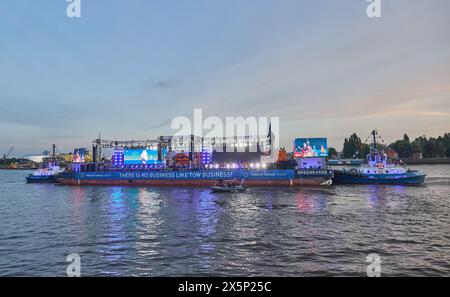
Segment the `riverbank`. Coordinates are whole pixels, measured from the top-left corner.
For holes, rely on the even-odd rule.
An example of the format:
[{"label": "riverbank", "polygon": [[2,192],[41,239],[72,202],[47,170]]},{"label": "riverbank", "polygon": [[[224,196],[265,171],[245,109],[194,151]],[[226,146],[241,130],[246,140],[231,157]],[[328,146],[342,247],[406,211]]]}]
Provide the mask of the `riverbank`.
[{"label": "riverbank", "polygon": [[433,165],[446,164],[450,164],[450,158],[426,158],[418,159],[406,158],[408,159],[403,159],[403,162],[407,164],[416,165],[421,165],[419,164],[428,165]]},{"label": "riverbank", "polygon": [[37,167],[31,167],[28,166],[24,167],[19,167],[15,168],[5,167],[0,167],[0,170],[35,170],[39,168]]},{"label": "riverbank", "polygon": [[[450,158],[424,158],[420,159],[406,158],[401,160],[406,164],[415,165],[441,165],[450,164]],[[327,165],[330,166],[356,166],[360,165],[365,161],[362,159],[331,159],[327,161]]]}]

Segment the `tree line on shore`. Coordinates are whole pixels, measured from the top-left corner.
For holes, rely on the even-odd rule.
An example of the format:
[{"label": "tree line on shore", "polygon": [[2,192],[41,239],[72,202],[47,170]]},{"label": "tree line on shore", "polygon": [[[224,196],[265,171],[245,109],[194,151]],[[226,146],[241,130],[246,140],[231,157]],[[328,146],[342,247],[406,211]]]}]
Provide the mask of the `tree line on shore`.
[{"label": "tree line on shore", "polygon": [[[400,158],[435,158],[450,157],[450,133],[445,133],[444,135],[436,138],[432,137],[428,138],[425,135],[415,138],[412,142],[407,134],[404,134],[403,139],[396,140],[393,143],[387,144],[381,140],[377,144],[378,148],[395,154]],[[341,154],[343,158],[356,158],[354,157],[362,158],[370,152],[371,141],[369,137],[364,143],[361,139],[355,132],[350,137],[345,138],[343,148]],[[331,147],[329,150],[329,154],[331,157],[340,155],[339,154],[336,149]]]}]

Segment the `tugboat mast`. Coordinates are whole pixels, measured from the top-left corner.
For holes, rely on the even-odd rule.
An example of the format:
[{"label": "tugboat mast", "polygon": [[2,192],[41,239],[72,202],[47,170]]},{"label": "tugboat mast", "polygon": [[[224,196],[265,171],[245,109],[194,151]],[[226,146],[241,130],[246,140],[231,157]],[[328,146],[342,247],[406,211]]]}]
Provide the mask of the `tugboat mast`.
[{"label": "tugboat mast", "polygon": [[377,151],[376,140],[377,130],[373,130],[371,134],[372,134],[373,138],[373,149],[375,153]]},{"label": "tugboat mast", "polygon": [[56,160],[56,146],[54,143],[52,146],[52,161],[55,162]]}]

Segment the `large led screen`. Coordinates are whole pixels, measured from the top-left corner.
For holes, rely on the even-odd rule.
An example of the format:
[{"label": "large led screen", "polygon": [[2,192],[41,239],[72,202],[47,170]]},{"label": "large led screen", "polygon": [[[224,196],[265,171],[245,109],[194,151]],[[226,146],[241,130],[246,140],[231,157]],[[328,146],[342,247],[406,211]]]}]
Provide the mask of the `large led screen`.
[{"label": "large led screen", "polygon": [[127,165],[156,164],[160,163],[158,160],[158,150],[156,149],[125,149],[124,152],[124,164]]},{"label": "large led screen", "polygon": [[86,149],[84,148],[76,148],[78,149],[74,149],[73,156],[73,163],[84,163],[86,160]]},{"label": "large led screen", "polygon": [[297,158],[320,157],[328,157],[327,138],[298,138],[294,140],[294,157]]}]

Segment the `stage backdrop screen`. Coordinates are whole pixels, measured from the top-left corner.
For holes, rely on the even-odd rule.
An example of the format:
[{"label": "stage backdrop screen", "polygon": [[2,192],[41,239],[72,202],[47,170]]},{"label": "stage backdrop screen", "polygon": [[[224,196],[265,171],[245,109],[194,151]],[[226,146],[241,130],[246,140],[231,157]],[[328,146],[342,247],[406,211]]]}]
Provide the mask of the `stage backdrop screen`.
[{"label": "stage backdrop screen", "polygon": [[159,164],[158,157],[158,150],[156,149],[125,149],[124,152],[124,164],[127,165],[140,165],[155,164]]},{"label": "stage backdrop screen", "polygon": [[327,157],[328,155],[327,138],[298,138],[294,140],[294,157],[297,158],[320,157]]}]

